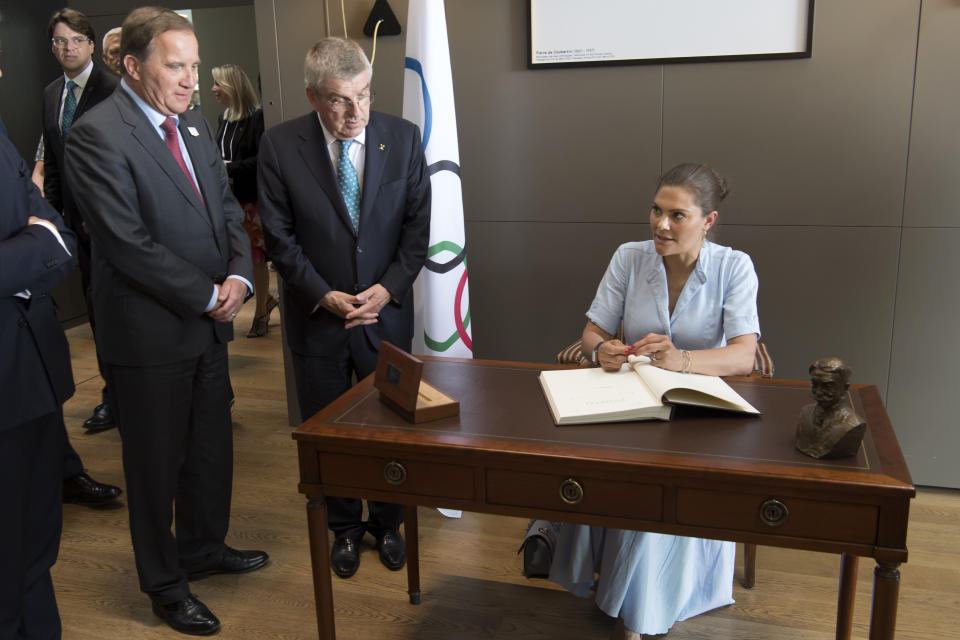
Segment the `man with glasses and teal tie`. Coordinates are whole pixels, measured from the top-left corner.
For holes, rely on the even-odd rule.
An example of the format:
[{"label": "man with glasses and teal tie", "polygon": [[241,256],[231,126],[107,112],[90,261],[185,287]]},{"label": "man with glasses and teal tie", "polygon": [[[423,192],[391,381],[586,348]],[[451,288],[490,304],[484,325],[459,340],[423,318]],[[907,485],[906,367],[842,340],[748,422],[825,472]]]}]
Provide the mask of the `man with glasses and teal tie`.
[{"label": "man with glasses and teal tie", "polygon": [[[363,378],[375,370],[379,345],[383,339],[409,352],[413,333],[413,283],[426,259],[430,221],[430,182],[418,128],[408,121],[370,110],[372,68],[361,48],[354,41],[326,37],[309,50],[305,63],[306,95],[315,111],[276,126],[261,138],[258,169],[259,203],[267,252],[283,279],[283,332],[292,352],[301,417],[304,421],[350,388],[352,377]],[[368,501],[368,521],[362,522],[362,501],[328,497],[328,523],[336,536],[330,560],[334,572],[345,579],[353,575],[359,564],[360,541],[367,531],[374,536],[382,564],[397,571],[405,562],[405,544],[398,530],[402,514],[400,505]]]},{"label": "man with glasses and teal tie", "polygon": [[[85,14],[65,7],[57,12],[49,19],[47,31],[53,54],[64,72],[45,88],[43,104],[44,162],[44,195],[54,208],[63,213],[68,225],[78,237],[78,256],[82,278],[82,285],[91,327],[95,327],[95,320],[89,300],[90,272],[90,239],[74,206],[70,187],[64,180],[64,150],[71,126],[87,111],[110,95],[118,85],[119,79],[103,64],[94,64],[92,57],[97,37]],[[92,432],[115,427],[110,405],[108,388],[104,385],[101,402],[83,426]]]},{"label": "man with glasses and teal tie", "polygon": [[[55,210],[62,213],[68,226],[75,234],[78,242],[77,255],[81,271],[84,296],[87,301],[88,316],[92,328],[95,321],[89,302],[90,240],[74,207],[70,189],[64,178],[64,145],[72,125],[88,110],[111,94],[119,80],[102,65],[94,65],[91,59],[94,49],[95,33],[85,15],[73,9],[65,8],[56,12],[49,20],[47,30],[53,54],[64,72],[45,88],[42,109],[44,152],[44,196]],[[118,487],[97,482],[84,472],[80,459],[68,442],[64,464],[64,501],[88,505],[101,504],[115,500],[121,492]],[[108,390],[104,385],[101,403],[84,425],[90,432],[112,427],[114,423],[109,408]]]}]

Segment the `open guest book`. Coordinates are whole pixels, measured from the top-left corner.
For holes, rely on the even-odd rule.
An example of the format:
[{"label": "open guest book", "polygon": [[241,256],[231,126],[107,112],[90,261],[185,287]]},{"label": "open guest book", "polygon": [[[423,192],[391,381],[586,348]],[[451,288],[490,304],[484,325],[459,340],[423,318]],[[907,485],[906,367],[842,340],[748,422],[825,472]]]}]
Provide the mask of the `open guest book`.
[{"label": "open guest book", "polygon": [[607,372],[598,367],[577,369],[542,371],[539,378],[555,423],[561,425],[656,419],[670,420],[674,405],[689,405],[742,413],[756,414],[760,413],[719,377],[670,371],[653,366],[646,356],[630,356],[630,361],[617,372]]}]

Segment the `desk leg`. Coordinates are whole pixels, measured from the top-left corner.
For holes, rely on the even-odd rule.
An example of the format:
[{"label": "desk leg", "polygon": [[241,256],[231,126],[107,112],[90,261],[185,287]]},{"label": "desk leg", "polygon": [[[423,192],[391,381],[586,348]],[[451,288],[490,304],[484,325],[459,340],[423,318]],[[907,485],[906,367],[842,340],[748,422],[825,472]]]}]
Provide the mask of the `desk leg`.
[{"label": "desk leg", "polygon": [[900,573],[898,569],[900,563],[878,562],[874,574],[874,589],[872,613],[871,612],[870,640],[893,640],[895,633],[895,626],[898,601]]},{"label": "desk leg", "polygon": [[841,573],[840,577],[836,631],[836,640],[850,640],[852,631],[852,623],[855,597],[858,566],[859,557],[847,554],[841,554]]},{"label": "desk leg", "polygon": [[408,589],[410,603],[415,605],[421,603],[419,560],[418,518],[416,505],[404,505],[404,525],[406,537],[406,546]]},{"label": "desk leg", "polygon": [[747,589],[753,589],[755,585],[757,545],[750,543],[744,543],[743,547],[744,551],[744,575],[741,585]]},{"label": "desk leg", "polygon": [[335,631],[331,571],[329,563],[328,522],[326,503],[324,498],[309,500],[307,505],[308,527],[315,596],[315,603],[319,636],[319,640],[335,640]]}]

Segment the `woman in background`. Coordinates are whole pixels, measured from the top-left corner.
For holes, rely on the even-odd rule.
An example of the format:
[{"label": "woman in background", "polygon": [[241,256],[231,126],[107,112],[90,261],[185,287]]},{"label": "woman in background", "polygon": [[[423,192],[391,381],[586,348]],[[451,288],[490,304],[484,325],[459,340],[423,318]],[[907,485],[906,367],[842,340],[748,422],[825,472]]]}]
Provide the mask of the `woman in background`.
[{"label": "woman in background", "polygon": [[213,83],[212,90],[218,102],[227,108],[219,118],[216,138],[234,194],[244,210],[245,215],[243,225],[250,239],[254,269],[254,284],[256,300],[255,316],[247,337],[252,338],[267,335],[270,312],[277,306],[277,301],[269,292],[269,272],[267,268],[262,228],[257,203],[257,156],[260,139],[264,131],[263,113],[250,80],[238,65],[226,64],[212,69]]},{"label": "woman in background", "polygon": [[[612,259],[589,310],[582,338],[584,352],[607,371],[618,371],[630,354],[647,355],[654,366],[674,371],[715,375],[747,375],[751,372],[760,331],[756,303],[758,282],[751,259],[744,253],[709,242],[705,235],[718,218],[718,206],[728,193],[725,179],[705,165],[681,164],[661,176],[649,213],[653,240],[620,245]],[[549,578],[580,597],[588,597],[598,571],[595,599],[600,609],[617,619],[612,638],[637,640],[645,634],[665,634],[674,623],[732,602],[735,543],[643,532],[563,524]],[[614,336],[622,324],[623,342]]]}]

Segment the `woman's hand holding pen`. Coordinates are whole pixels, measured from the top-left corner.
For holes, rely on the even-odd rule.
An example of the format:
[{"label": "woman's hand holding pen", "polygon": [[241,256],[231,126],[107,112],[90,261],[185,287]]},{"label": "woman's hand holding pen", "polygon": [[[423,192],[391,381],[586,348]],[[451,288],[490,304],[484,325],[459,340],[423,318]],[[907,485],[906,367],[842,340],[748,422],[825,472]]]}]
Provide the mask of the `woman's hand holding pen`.
[{"label": "woman's hand holding pen", "polygon": [[627,362],[628,348],[622,341],[614,338],[603,342],[597,350],[597,361],[605,371],[618,371],[623,364]]},{"label": "woman's hand holding pen", "polygon": [[665,335],[651,333],[646,335],[639,341],[625,348],[625,356],[634,355],[648,355],[651,364],[660,368],[675,371],[681,371],[683,367],[683,358],[680,350],[675,347],[669,337]]}]

